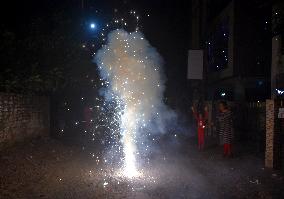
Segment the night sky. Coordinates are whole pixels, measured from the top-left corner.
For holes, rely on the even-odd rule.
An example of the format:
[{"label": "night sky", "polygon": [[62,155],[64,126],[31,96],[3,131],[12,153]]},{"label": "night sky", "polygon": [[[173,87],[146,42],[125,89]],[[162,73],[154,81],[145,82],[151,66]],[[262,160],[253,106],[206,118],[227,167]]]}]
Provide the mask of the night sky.
[{"label": "night sky", "polygon": [[[82,25],[90,20],[95,20],[99,25],[111,20],[114,14],[114,9],[117,9],[119,13],[129,12],[130,9],[135,9],[141,17],[141,21],[142,31],[150,42],[161,54],[165,61],[166,74],[168,78],[168,83],[180,81],[186,81],[187,56],[187,52],[189,45],[190,13],[190,1],[185,0],[181,1],[158,0],[156,1],[118,1],[110,0],[106,1],[88,0],[84,0],[84,8],[82,11],[81,0],[60,0],[62,1],[51,0],[39,1],[33,0],[31,1],[9,1],[5,6],[1,6],[1,29],[10,31],[15,33],[18,38],[25,38],[28,34],[28,30],[33,20],[41,17],[44,31],[48,32],[52,30],[52,25],[49,20],[51,16],[57,13],[63,13],[71,18],[77,31],[81,29],[83,36],[84,32]],[[145,16],[149,13],[149,17]]]}]

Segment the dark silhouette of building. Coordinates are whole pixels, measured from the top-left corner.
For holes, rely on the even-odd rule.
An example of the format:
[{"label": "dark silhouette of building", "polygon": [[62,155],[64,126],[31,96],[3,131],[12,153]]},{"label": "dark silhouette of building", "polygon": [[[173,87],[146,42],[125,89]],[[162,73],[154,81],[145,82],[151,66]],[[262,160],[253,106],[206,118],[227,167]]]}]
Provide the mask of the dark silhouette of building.
[{"label": "dark silhouette of building", "polygon": [[216,1],[208,0],[198,1],[192,0],[192,22],[191,49],[202,49],[204,53],[203,75],[204,97],[210,100],[215,100],[222,99],[238,101],[249,101],[264,100],[270,96],[270,79],[271,57],[271,8],[272,4],[264,1],[238,1],[234,0],[228,1]]}]

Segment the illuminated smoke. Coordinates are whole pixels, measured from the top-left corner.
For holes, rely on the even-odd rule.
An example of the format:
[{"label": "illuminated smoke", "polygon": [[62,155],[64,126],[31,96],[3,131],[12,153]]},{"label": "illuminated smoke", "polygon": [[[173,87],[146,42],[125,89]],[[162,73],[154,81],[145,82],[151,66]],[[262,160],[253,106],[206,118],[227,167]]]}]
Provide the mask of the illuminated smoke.
[{"label": "illuminated smoke", "polygon": [[[129,33],[121,29],[109,33],[107,42],[96,54],[95,60],[100,70],[101,77],[107,84],[107,90],[104,94],[106,100],[116,100],[119,104],[117,113],[120,119],[119,125],[124,155],[124,174],[129,177],[136,176],[138,173],[136,157],[138,153],[138,145],[144,144],[142,139],[153,132],[165,133],[164,124],[165,119],[170,119],[174,114],[167,109],[163,102],[164,81],[163,74],[161,70],[162,60],[160,56],[154,48],[149,43],[141,32],[135,32]],[[148,150],[148,146],[145,146],[145,150]]]}]

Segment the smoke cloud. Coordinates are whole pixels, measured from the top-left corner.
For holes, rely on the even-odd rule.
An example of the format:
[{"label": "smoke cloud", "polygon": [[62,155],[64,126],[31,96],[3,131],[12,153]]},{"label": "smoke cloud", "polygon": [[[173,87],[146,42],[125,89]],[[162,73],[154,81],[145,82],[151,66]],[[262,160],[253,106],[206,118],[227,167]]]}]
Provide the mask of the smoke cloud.
[{"label": "smoke cloud", "polygon": [[[119,124],[122,137],[122,141],[126,164],[125,166],[127,170],[135,169],[137,149],[137,145],[144,145],[143,137],[156,133],[164,133],[167,131],[165,127],[167,123],[175,118],[174,112],[167,108],[163,101],[163,95],[165,88],[165,77],[162,69],[163,61],[156,49],[151,46],[142,33],[137,31],[130,33],[122,29],[109,32],[107,43],[96,53],[95,60],[100,70],[100,77],[106,82],[106,86],[104,90],[104,94],[106,101],[115,100],[118,102],[117,113],[120,119]],[[148,146],[144,146],[145,150],[148,150]]]}]

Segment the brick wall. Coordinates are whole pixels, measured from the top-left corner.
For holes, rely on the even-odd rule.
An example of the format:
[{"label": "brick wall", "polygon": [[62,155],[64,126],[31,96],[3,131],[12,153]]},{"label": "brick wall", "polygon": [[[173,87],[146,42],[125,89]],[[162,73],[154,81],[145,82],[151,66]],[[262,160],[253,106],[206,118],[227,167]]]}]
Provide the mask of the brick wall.
[{"label": "brick wall", "polygon": [[37,137],[46,136],[49,134],[49,101],[48,97],[26,95],[22,95],[7,93],[0,93],[0,149],[13,144],[13,143]]},{"label": "brick wall", "polygon": [[281,121],[278,117],[278,112],[279,108],[283,106],[281,101],[279,100],[266,100],[266,145],[265,162],[265,166],[269,168],[273,168],[277,169],[281,168]]},{"label": "brick wall", "polygon": [[265,162],[265,166],[269,168],[273,168],[273,158],[274,152],[273,154],[274,138],[274,124],[275,116],[274,112],[275,107],[274,100],[267,100],[266,103],[266,143]]}]

